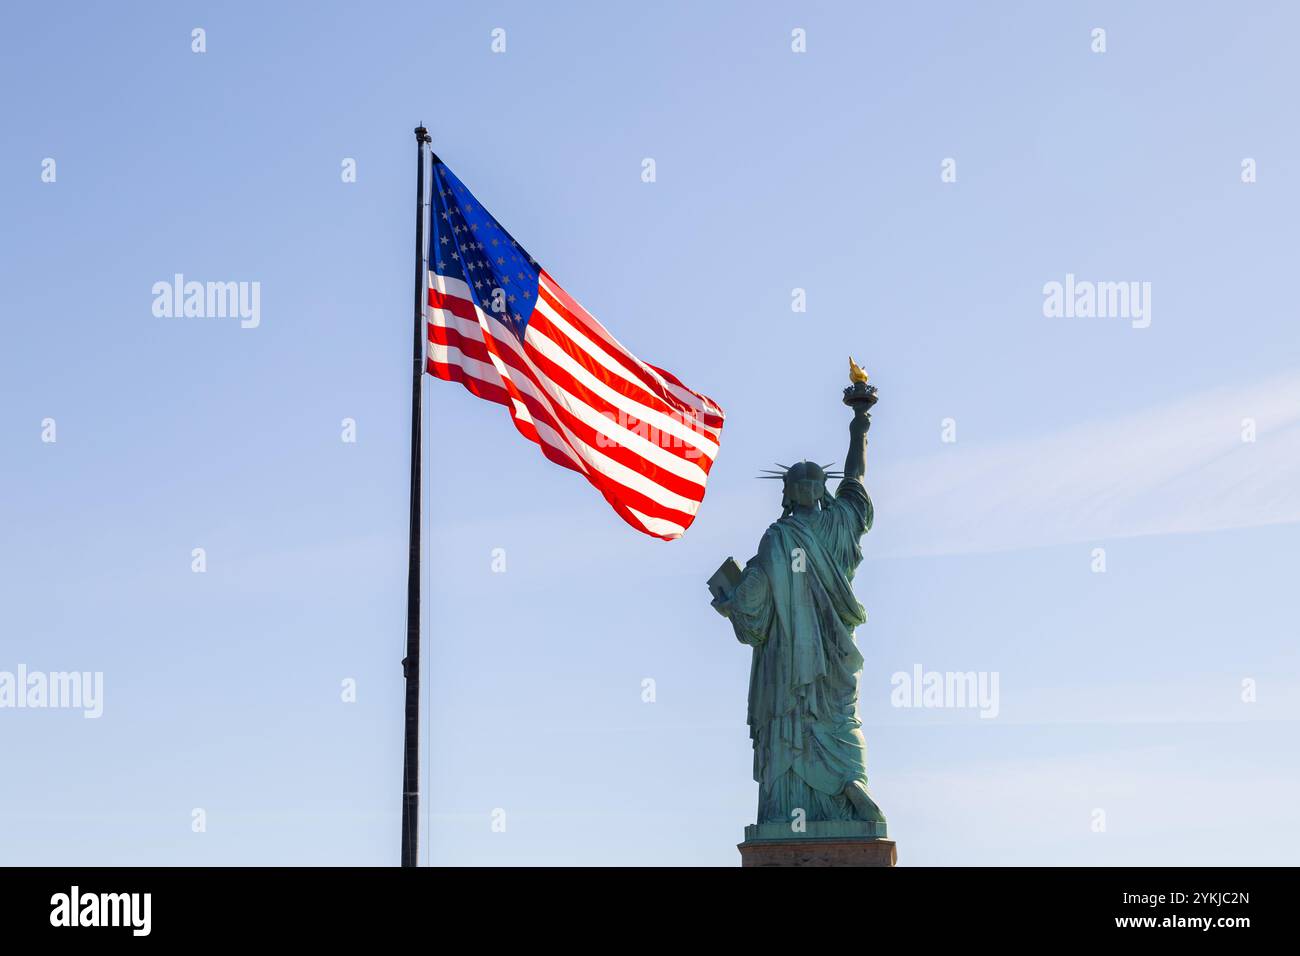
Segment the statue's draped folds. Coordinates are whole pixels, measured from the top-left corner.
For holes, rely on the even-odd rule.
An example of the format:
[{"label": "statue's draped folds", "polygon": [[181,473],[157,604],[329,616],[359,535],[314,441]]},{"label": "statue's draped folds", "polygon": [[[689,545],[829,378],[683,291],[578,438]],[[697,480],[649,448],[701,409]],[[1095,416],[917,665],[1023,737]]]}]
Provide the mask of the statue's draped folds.
[{"label": "statue's draped folds", "polygon": [[739,640],[754,647],[747,716],[754,748],[754,776],[760,787],[758,823],[790,822],[792,812],[802,808],[810,821],[860,819],[843,790],[855,780],[866,786],[865,743],[856,713],[857,680],[864,661],[855,644],[852,630],[867,619],[850,586],[862,556],[858,539],[871,528],[874,508],[860,479],[850,476],[841,481],[834,498],[824,497],[820,509],[784,516],[765,531],[756,556],[747,564],[730,602],[730,619]]}]

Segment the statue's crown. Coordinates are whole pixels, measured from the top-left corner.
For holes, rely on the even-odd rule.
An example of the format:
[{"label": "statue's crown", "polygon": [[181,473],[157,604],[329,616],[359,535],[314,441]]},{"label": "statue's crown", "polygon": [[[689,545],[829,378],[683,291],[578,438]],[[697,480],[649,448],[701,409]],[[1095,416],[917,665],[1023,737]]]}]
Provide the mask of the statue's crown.
[{"label": "statue's crown", "polygon": [[755,477],[767,479],[779,479],[785,481],[810,480],[820,480],[824,481],[831,478],[843,478],[843,472],[838,470],[832,470],[833,462],[822,466],[810,460],[805,460],[790,466],[775,463],[780,470],[763,469],[761,474]]}]

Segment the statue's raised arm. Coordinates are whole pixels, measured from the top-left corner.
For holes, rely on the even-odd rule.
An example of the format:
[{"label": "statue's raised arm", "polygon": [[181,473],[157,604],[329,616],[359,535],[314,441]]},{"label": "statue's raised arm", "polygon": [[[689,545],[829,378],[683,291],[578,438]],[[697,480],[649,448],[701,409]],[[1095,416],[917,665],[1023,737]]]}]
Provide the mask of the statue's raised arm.
[{"label": "statue's raised arm", "polygon": [[853,418],[850,423],[850,441],[844,468],[844,477],[860,480],[865,476],[867,435],[870,425],[870,410],[877,400],[877,389],[868,384],[868,374],[850,357],[849,361],[851,385],[844,390],[843,402],[853,409]]}]

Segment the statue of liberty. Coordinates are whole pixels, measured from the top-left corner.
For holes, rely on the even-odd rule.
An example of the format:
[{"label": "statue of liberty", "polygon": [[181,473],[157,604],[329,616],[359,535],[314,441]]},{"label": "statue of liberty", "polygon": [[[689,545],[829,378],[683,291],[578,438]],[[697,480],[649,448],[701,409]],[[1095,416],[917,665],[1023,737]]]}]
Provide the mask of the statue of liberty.
[{"label": "statue of liberty", "polygon": [[[874,508],[863,484],[870,409],[877,397],[864,372],[850,358],[851,382],[843,401],[853,409],[848,452],[842,474],[807,460],[765,476],[783,480],[782,516],[763,535],[756,555],[742,571],[730,558],[710,582],[716,610],[731,621],[737,639],[753,647],[747,718],[754,751],[754,779],[759,783],[758,824],[789,824],[800,810],[807,821],[859,821],[858,830],[885,837],[885,817],[868,792],[864,740],[856,711],[858,679],[864,662],[854,642],[854,628],[867,618],[850,585],[863,556],[858,541],[872,526]],[[834,496],[829,494],[826,481],[840,476]]]}]

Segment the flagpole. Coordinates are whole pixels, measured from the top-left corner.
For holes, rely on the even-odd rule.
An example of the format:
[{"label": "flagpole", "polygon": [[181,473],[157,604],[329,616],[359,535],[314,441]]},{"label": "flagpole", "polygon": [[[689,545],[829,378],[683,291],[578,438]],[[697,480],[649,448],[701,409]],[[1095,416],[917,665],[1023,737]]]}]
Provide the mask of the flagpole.
[{"label": "flagpole", "polygon": [[402,662],[405,679],[405,706],[401,862],[402,867],[416,867],[418,856],[419,780],[420,617],[421,491],[422,384],[427,351],[424,306],[427,295],[424,254],[425,190],[425,145],[431,142],[427,129],[420,125],[414,131],[417,141],[417,185],[413,370],[411,434],[409,537],[406,632],[406,656]]}]

